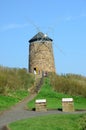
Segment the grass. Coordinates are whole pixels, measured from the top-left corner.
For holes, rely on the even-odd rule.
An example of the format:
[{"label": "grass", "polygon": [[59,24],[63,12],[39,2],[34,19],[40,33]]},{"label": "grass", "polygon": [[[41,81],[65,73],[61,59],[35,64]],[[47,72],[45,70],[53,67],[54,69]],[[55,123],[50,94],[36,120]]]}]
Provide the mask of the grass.
[{"label": "grass", "polygon": [[[9,128],[12,130],[29,130],[27,129],[32,130],[63,130],[86,130],[86,114],[54,114],[56,115],[51,115],[35,117],[28,119],[19,121],[9,124]],[[75,109],[86,109],[86,98],[83,97],[78,95],[77,96],[66,94],[59,92],[55,91],[55,90],[51,84],[50,85],[50,80],[49,78],[45,78],[44,81],[44,83],[40,91],[36,97],[31,101],[28,104],[28,108],[30,109],[35,108],[35,100],[38,99],[45,99],[46,97],[47,103],[47,108],[50,109],[55,109],[62,108],[62,98],[65,97],[63,98],[73,97],[74,101],[74,105]]]},{"label": "grass", "polygon": [[62,108],[62,98],[67,98],[72,97],[74,100],[74,105],[75,109],[86,109],[86,98],[79,96],[71,96],[67,94],[59,93],[52,89],[54,88],[50,85],[50,81],[49,78],[46,78],[42,87],[40,91],[36,97],[31,101],[28,103],[28,108],[30,109],[35,108],[35,100],[38,99],[46,99],[47,101],[47,109],[55,109]]},{"label": "grass", "polygon": [[[35,100],[38,99],[46,99],[47,101],[47,108],[50,109],[55,109],[62,108],[62,98],[64,98],[73,97],[74,101],[74,108],[77,109],[86,109],[86,79],[85,77],[70,75],[66,75],[61,76],[58,76],[47,78],[44,79],[44,83],[40,91],[36,97],[31,101],[28,104],[28,108],[31,109],[35,108]],[[9,108],[24,98],[28,95],[27,89],[33,85],[34,83],[34,76],[27,73],[26,69],[13,69],[5,68],[1,67],[0,70],[0,111],[5,110]],[[68,115],[64,114],[66,115],[50,115],[42,117],[36,117],[29,119],[16,122],[9,125],[9,127],[13,130],[37,130],[77,130],[86,130],[86,114],[84,115]]]},{"label": "grass", "polygon": [[0,94],[3,95],[8,96],[11,91],[22,90],[26,90],[34,85],[34,75],[27,72],[27,69],[23,68],[25,69],[15,68],[9,68],[0,66]]},{"label": "grass", "polygon": [[11,68],[0,66],[0,111],[1,111],[5,110],[9,108],[24,98],[28,95],[28,88],[32,87],[34,83],[34,75],[27,72],[27,69],[23,68],[22,69],[20,68]]},{"label": "grass", "polygon": [[45,116],[35,117],[29,119],[23,120],[16,122],[10,124],[9,126],[11,129],[12,130],[86,130],[85,127],[86,129],[86,122],[85,124],[86,119],[86,115],[75,115],[77,114],[73,115],[72,114],[68,115],[63,115],[60,114],[56,115],[49,115]]},{"label": "grass", "polygon": [[8,96],[0,95],[0,111],[6,110],[7,109],[14,105],[18,102],[23,99],[27,96],[28,96],[28,92],[26,91],[20,91],[16,90],[18,91],[13,92]]},{"label": "grass", "polygon": [[50,78],[50,82],[54,89],[56,91],[61,93],[61,92],[66,94],[78,96],[82,96],[86,98],[86,77],[79,75],[72,74],[60,75],[56,75],[55,73],[51,73],[49,76]]},{"label": "grass", "polygon": [[8,108],[18,102],[19,101],[15,98],[14,98],[7,96],[0,95],[0,111],[3,110],[7,109]]}]

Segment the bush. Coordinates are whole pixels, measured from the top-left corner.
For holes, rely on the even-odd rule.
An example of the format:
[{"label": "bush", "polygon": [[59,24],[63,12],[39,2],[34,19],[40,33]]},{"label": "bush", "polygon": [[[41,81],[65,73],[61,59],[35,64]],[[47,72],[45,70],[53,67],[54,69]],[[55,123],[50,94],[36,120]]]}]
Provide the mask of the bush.
[{"label": "bush", "polygon": [[51,84],[53,87],[55,91],[60,92],[67,94],[81,96],[86,97],[86,77],[85,77],[78,75],[71,74],[61,75],[57,75],[53,73],[51,74],[50,75],[50,80]]},{"label": "bush", "polygon": [[26,90],[34,84],[34,76],[31,74],[26,72],[28,71],[26,69],[10,68],[0,66],[0,94],[7,95],[12,91],[19,90]]}]

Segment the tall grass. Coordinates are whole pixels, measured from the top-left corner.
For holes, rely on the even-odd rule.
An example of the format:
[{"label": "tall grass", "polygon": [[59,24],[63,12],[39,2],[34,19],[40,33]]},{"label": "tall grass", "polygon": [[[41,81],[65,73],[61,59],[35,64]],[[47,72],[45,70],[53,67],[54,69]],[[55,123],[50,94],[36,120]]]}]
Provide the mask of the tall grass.
[{"label": "tall grass", "polygon": [[26,90],[34,84],[34,76],[31,74],[27,73],[27,70],[26,69],[14,68],[9,68],[0,66],[0,94],[4,95],[8,95],[11,91],[22,90]]},{"label": "tall grass", "polygon": [[27,91],[30,86],[31,88],[34,83],[34,76],[31,74],[27,73],[27,70],[25,69],[16,68],[12,68],[4,67],[0,66],[0,111],[1,111],[5,110],[9,108],[18,102],[23,99],[27,96],[28,96],[28,91]]},{"label": "tall grass", "polygon": [[80,75],[69,74],[63,75],[57,75],[53,73],[51,74],[50,75],[50,80],[51,84],[53,87],[55,91],[60,92],[67,94],[73,95],[86,97],[86,77],[84,77]]}]

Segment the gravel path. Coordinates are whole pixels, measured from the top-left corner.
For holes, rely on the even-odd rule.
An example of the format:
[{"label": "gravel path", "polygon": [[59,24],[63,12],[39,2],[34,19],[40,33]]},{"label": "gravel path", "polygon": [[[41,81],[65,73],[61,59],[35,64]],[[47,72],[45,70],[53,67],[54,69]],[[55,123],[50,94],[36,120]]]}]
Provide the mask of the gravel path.
[{"label": "gravel path", "polygon": [[[25,110],[25,107],[28,101],[32,100],[36,95],[37,94],[32,94],[34,95],[31,95],[24,100],[20,103],[13,107],[9,110],[4,112],[4,113],[0,115],[0,130],[3,130],[3,128],[5,125],[15,121],[28,118],[36,116],[40,116],[50,114],[60,114],[58,113],[63,114],[69,114],[67,113],[63,113],[62,111],[54,110],[50,110],[46,112],[37,112],[33,111]],[[78,112],[74,112],[71,114],[82,113],[86,113],[86,111],[76,111]]]}]

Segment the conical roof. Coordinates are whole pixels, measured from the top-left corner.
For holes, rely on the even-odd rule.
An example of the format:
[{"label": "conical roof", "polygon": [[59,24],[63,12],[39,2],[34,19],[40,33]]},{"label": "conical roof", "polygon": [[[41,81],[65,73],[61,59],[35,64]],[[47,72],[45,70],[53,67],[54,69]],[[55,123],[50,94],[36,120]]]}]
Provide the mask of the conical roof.
[{"label": "conical roof", "polygon": [[47,41],[53,41],[53,40],[43,33],[42,32],[38,32],[33,38],[29,40],[29,42],[40,41],[40,40]]}]

